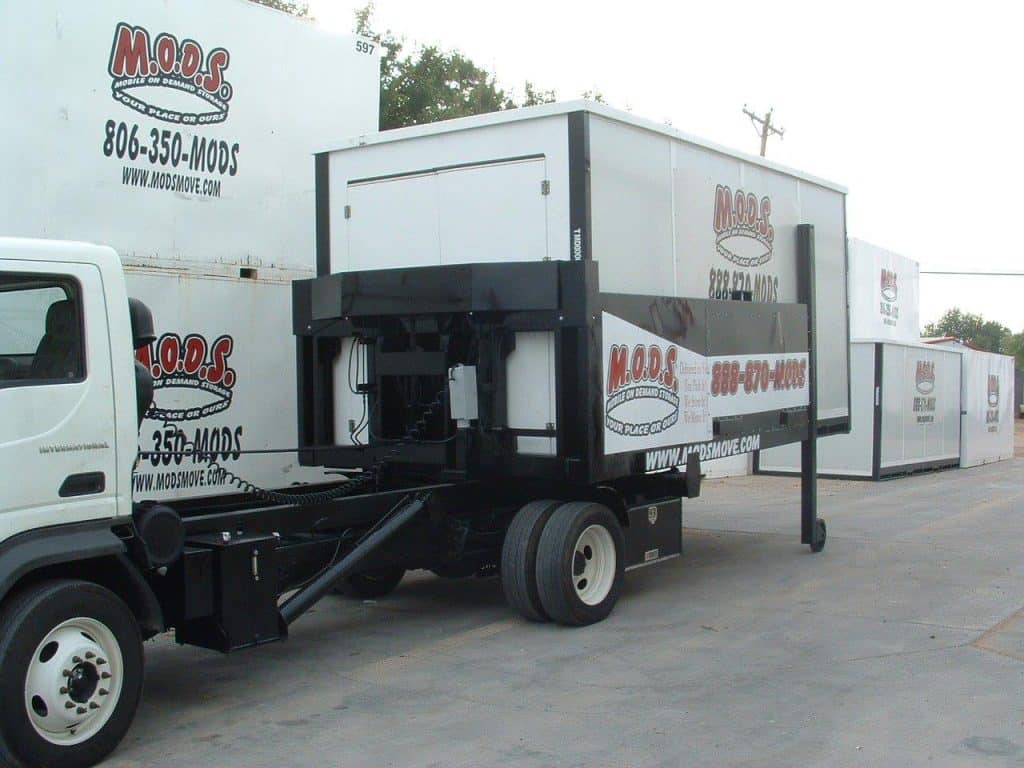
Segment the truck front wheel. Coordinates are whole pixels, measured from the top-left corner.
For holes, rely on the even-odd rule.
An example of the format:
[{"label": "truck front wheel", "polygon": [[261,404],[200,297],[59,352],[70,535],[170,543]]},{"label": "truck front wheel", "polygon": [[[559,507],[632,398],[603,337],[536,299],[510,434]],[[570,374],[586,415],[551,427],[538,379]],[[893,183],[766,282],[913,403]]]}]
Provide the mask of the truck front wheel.
[{"label": "truck front wheel", "polygon": [[0,613],[0,764],[25,767],[76,768],[94,765],[115,749],[131,725],[141,694],[143,673],[142,639],[135,617],[123,601],[104,587],[84,581],[60,580],[37,584],[12,597]]}]

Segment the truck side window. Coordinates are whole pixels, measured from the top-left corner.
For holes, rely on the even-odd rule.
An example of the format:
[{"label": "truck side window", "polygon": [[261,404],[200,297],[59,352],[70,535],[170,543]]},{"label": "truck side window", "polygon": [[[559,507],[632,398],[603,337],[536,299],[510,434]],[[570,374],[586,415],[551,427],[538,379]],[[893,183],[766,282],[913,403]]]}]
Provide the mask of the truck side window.
[{"label": "truck side window", "polygon": [[80,290],[75,282],[67,278],[42,275],[11,275],[0,272],[0,387],[63,383],[82,380],[84,376]]}]

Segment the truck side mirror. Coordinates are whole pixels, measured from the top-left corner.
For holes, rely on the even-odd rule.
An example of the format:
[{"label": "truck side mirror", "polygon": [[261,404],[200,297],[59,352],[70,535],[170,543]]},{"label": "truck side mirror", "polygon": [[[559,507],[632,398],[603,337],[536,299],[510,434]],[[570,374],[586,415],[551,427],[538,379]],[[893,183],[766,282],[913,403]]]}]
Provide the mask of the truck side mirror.
[{"label": "truck side mirror", "polygon": [[[154,342],[156,338],[153,326],[152,314],[147,305],[139,299],[128,298],[133,348],[137,350]],[[136,398],[138,425],[141,429],[141,423],[153,400],[154,383],[150,370],[136,359],[135,364]]]},{"label": "truck side mirror", "polygon": [[136,350],[151,344],[157,339],[154,331],[152,313],[146,304],[137,298],[128,298],[133,346]]}]

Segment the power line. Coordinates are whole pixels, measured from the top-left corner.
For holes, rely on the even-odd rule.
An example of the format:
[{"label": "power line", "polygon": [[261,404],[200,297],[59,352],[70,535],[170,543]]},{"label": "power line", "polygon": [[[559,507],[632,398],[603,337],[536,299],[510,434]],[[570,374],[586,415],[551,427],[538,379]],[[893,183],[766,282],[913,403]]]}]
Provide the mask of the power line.
[{"label": "power line", "polygon": [[972,276],[1013,276],[1024,277],[1024,272],[995,272],[973,271],[950,271],[928,270],[920,270],[918,274],[939,275]]},{"label": "power line", "polygon": [[742,111],[751,119],[751,121],[761,138],[760,151],[760,156],[765,157],[768,137],[773,134],[778,135],[781,139],[784,135],[784,129],[772,125],[771,122],[773,108],[770,108],[763,118],[747,108],[745,103]]}]

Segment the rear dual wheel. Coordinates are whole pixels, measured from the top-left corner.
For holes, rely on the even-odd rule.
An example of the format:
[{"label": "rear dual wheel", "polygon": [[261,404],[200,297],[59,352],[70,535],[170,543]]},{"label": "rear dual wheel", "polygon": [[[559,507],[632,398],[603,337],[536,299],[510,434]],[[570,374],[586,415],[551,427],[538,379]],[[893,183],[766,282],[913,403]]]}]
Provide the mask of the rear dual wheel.
[{"label": "rear dual wheel", "polygon": [[620,594],[624,571],[624,537],[615,515],[605,506],[590,502],[572,502],[564,504],[547,501],[528,504],[517,515],[507,533],[502,558],[503,587],[510,604],[528,619],[539,621],[550,619],[563,624],[579,626],[601,621],[610,614]]}]

